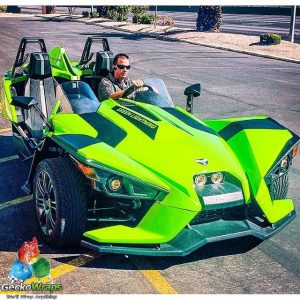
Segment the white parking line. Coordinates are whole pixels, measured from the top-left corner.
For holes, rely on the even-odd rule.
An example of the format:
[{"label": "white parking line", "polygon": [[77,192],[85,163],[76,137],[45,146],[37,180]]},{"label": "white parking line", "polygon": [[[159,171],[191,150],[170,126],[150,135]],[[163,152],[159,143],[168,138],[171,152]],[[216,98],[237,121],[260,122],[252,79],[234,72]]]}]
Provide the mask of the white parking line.
[{"label": "white parking line", "polygon": [[33,199],[31,194],[27,196],[22,197],[6,202],[0,204],[0,210],[4,209],[5,208],[20,204],[25,202],[30,201]]},{"label": "white parking line", "polygon": [[0,159],[0,163],[1,163],[13,160],[19,159],[19,156],[18,155],[14,155],[12,156],[1,158]]}]

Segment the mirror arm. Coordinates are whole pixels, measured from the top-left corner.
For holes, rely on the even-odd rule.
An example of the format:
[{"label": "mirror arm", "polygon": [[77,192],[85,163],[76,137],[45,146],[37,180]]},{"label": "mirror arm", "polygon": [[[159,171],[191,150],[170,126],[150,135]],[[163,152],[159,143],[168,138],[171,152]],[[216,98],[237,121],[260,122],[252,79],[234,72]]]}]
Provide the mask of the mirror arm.
[{"label": "mirror arm", "polygon": [[43,121],[50,130],[52,131],[54,130],[53,126],[49,123],[47,119],[44,115],[43,113],[37,105],[35,105],[33,106],[36,111],[37,112],[38,112]]},{"label": "mirror arm", "polygon": [[33,149],[38,149],[36,148],[40,145],[32,138],[29,138],[20,125],[16,125],[18,126],[16,127],[19,133],[26,142],[28,142]]},{"label": "mirror arm", "polygon": [[22,137],[23,138],[27,141],[31,140],[30,139],[25,133],[19,124],[18,126],[17,124],[17,129],[20,134]]},{"label": "mirror arm", "polygon": [[193,95],[191,94],[187,96],[186,111],[192,114],[193,112]]}]

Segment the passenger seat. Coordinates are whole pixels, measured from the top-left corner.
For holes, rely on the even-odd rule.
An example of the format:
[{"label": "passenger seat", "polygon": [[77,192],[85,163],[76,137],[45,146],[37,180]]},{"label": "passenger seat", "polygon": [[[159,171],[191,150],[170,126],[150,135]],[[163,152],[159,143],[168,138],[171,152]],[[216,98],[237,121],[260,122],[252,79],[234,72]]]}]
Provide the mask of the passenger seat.
[{"label": "passenger seat", "polygon": [[[56,97],[55,92],[57,84],[52,74],[50,62],[48,53],[39,53],[31,53],[30,58],[28,70],[28,80],[25,86],[24,96],[29,96],[34,98],[38,101],[40,109],[48,119],[56,102]],[[44,125],[42,120],[34,108],[30,108],[27,115],[25,122],[32,136],[37,139],[41,139],[43,136],[43,129]],[[67,105],[71,107],[69,103],[64,104]]]}]

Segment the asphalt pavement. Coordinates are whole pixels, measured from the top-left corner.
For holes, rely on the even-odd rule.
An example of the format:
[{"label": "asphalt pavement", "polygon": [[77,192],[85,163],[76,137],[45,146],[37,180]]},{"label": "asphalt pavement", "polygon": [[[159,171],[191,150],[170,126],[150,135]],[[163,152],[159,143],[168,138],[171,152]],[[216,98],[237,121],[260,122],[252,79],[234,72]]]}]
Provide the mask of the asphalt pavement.
[{"label": "asphalt pavement", "polygon": [[[204,119],[209,119],[251,115],[268,115],[300,135],[300,70],[298,64],[279,61],[219,50],[178,42],[164,41],[149,37],[110,30],[86,24],[53,21],[31,17],[24,18],[0,18],[0,74],[13,63],[22,36],[39,36],[44,37],[48,51],[58,43],[64,46],[71,60],[79,60],[86,38],[91,35],[106,36],[114,53],[123,52],[128,53],[132,60],[131,78],[147,78],[160,77],[165,81],[175,104],[184,107],[185,103],[183,92],[188,85],[199,82],[202,86],[202,95],[195,100],[195,115]],[[253,238],[243,238],[210,244],[183,258],[155,258],[118,255],[98,255],[80,247],[69,249],[54,249],[47,246],[43,241],[39,240],[42,255],[50,259],[52,268],[56,270],[57,277],[53,281],[62,284],[64,293],[192,293],[252,293],[271,293],[295,294],[300,293],[300,255],[299,216],[278,234],[270,239],[261,243]],[[37,230],[35,219],[34,206],[30,198],[25,198],[19,187],[26,177],[26,168],[16,157],[8,124],[2,118],[0,133],[0,217],[3,223],[0,230],[0,282],[7,282],[7,275],[13,261],[16,257],[18,248],[23,241],[31,238]],[[289,196],[295,200],[296,211],[299,215],[300,163],[299,154],[291,171]]]}]

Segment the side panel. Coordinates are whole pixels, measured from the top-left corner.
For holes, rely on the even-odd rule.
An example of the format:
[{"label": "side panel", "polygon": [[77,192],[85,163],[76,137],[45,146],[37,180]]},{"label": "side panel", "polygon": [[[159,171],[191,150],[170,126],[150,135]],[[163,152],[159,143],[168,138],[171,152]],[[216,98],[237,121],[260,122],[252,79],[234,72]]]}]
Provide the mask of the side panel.
[{"label": "side panel", "polygon": [[16,123],[18,122],[17,115],[15,107],[10,104],[12,100],[11,91],[11,85],[16,83],[21,82],[26,80],[26,76],[21,76],[16,78],[12,80],[10,77],[10,73],[8,72],[4,74],[3,81],[3,90],[1,94],[1,98],[2,112],[3,117],[11,121],[12,122]]},{"label": "side panel", "polygon": [[275,223],[294,210],[294,205],[292,199],[274,200],[271,199],[268,187],[265,181],[265,177],[273,166],[299,141],[299,137],[271,118],[261,116],[256,117],[220,120],[207,120],[206,123],[217,131],[220,136],[226,141],[239,159],[246,173],[250,183],[252,195],[266,216],[270,223]]}]

